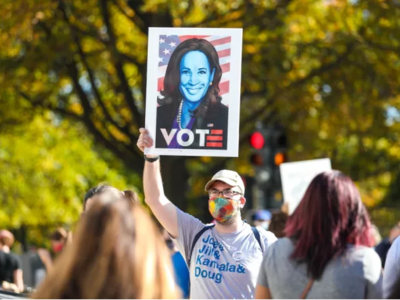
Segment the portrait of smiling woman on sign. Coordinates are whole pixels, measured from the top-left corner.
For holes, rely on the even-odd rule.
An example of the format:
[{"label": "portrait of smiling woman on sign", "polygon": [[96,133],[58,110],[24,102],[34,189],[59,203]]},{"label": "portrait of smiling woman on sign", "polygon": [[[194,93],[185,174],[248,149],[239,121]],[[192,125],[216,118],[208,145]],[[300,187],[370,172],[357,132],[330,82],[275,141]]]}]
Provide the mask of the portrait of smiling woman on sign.
[{"label": "portrait of smiling woman on sign", "polygon": [[174,49],[169,60],[164,79],[164,85],[157,100],[158,104],[156,126],[156,148],[181,149],[208,149],[223,150],[227,149],[228,107],[223,104],[219,86],[223,72],[221,68],[217,51],[213,45],[205,39],[197,38],[191,38],[183,41]]}]

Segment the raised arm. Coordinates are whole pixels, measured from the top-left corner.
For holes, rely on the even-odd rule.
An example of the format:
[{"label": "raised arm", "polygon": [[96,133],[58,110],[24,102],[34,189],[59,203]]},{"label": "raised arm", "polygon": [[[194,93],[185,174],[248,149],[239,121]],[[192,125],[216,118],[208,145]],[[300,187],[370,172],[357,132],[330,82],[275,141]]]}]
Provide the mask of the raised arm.
[{"label": "raised arm", "polygon": [[[160,160],[158,160],[151,162],[146,161],[144,169],[143,178],[145,201],[152,211],[155,216],[162,225],[169,233],[172,237],[176,238],[178,235],[178,224],[176,206],[168,200],[164,193],[164,192],[160,169]],[[140,128],[140,136],[137,145],[142,152],[145,147],[150,147],[153,145],[153,141],[149,135],[146,129]],[[155,155],[147,155],[149,159],[158,157]]]}]

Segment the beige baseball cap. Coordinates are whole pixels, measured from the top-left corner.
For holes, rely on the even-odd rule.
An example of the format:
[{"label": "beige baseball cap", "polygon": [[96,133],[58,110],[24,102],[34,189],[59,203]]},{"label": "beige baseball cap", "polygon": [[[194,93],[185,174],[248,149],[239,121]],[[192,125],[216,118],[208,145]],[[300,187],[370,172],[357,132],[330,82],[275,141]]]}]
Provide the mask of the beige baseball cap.
[{"label": "beige baseball cap", "polygon": [[207,183],[205,187],[205,191],[207,191],[210,189],[214,182],[219,181],[220,181],[232,186],[238,186],[241,191],[243,195],[245,191],[244,183],[240,175],[237,172],[229,170],[221,170],[214,175],[211,180]]}]

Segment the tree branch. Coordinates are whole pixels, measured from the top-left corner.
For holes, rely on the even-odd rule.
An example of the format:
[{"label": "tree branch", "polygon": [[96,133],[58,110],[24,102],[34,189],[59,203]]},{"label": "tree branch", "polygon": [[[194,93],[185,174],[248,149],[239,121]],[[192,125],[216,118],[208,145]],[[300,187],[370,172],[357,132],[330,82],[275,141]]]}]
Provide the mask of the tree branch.
[{"label": "tree branch", "polygon": [[[68,66],[69,74],[72,79],[74,89],[78,95],[81,101],[84,111],[82,118],[83,118],[83,121],[93,135],[108,148],[114,152],[118,156],[127,158],[131,156],[130,154],[137,154],[135,157],[139,158],[139,156],[133,149],[128,147],[123,143],[115,140],[110,132],[109,136],[113,141],[108,140],[96,127],[92,120],[91,116],[93,111],[88,98],[86,94],[81,86],[79,82],[78,70],[77,69],[76,64],[73,60]],[[121,151],[116,145],[122,144],[128,151],[128,154]]]},{"label": "tree branch", "polygon": [[117,0],[112,0],[112,1],[114,4],[123,15],[134,23],[142,32],[146,32],[147,29],[142,19],[137,15],[135,11],[133,16],[128,15],[128,14],[125,10],[118,2]]},{"label": "tree branch", "polygon": [[[284,87],[284,91],[278,91],[271,95],[264,106],[254,112],[245,119],[241,120],[241,124],[254,124],[254,120],[265,122],[266,119],[270,117],[276,112],[276,108],[273,109],[265,116],[262,115],[266,112],[265,107],[271,106],[284,92],[303,84],[314,77],[330,70],[337,66],[345,60],[351,52],[353,48],[354,44],[350,44],[346,52],[339,56],[338,56],[336,60],[330,63],[323,65],[318,68],[313,70],[306,76],[293,82],[288,86]],[[248,138],[249,133],[251,129],[242,128],[242,133],[240,139],[240,144]]]},{"label": "tree branch", "polygon": [[[197,23],[188,23],[184,22],[182,26],[199,27],[204,26],[209,24],[211,22],[216,21],[222,16],[215,14],[209,14],[207,18]],[[222,22],[218,24],[220,26],[224,24],[225,23],[237,20],[244,16],[245,15],[245,11],[242,15],[234,19],[223,20]],[[231,13],[237,12],[243,9],[243,6],[239,6],[238,8],[233,9],[228,12]]]},{"label": "tree branch", "polygon": [[397,54],[399,53],[400,49],[400,47],[395,47],[387,45],[376,43],[370,40],[368,40],[364,35],[363,37],[363,41],[369,46],[373,48],[375,48],[384,51],[388,51],[393,52]]},{"label": "tree branch", "polygon": [[289,89],[302,84],[312,78],[328,71],[331,70],[337,66],[346,59],[353,49],[354,47],[354,43],[350,43],[348,46],[346,51],[342,54],[337,57],[333,62],[323,65],[318,68],[313,70],[306,76],[296,81],[291,83],[286,89],[289,88]]},{"label": "tree branch", "polygon": [[128,54],[121,52],[119,52],[121,58],[125,59],[124,60],[136,65],[139,66],[143,65],[143,63],[139,62],[136,58]]},{"label": "tree branch", "polygon": [[[39,101],[31,97],[20,89],[16,87],[17,92],[25,99],[31,103],[35,107],[39,107],[43,109],[47,109],[55,112],[67,118],[75,121],[84,123],[86,127],[89,131],[94,137],[96,142],[103,145],[112,152],[119,158],[130,165],[139,172],[143,169],[143,162],[142,157],[137,151],[129,149],[125,149],[128,151],[122,151],[115,145],[122,144],[122,143],[113,142],[107,139],[96,127],[93,123],[91,119],[89,114],[79,115],[67,110],[60,108],[50,107],[49,105],[45,105],[43,101]],[[77,93],[81,95],[81,92]]]},{"label": "tree branch", "polygon": [[120,81],[124,96],[128,105],[133,115],[136,122],[137,127],[140,127],[143,123],[142,115],[140,113],[137,107],[136,108],[135,100],[130,89],[125,73],[123,69],[123,64],[119,53],[116,47],[116,38],[110,21],[110,17],[108,7],[108,0],[99,0],[102,13],[103,21],[107,29],[108,36],[109,36],[112,49],[115,59],[116,57],[115,68],[116,68],[118,77]]},{"label": "tree branch", "polygon": [[95,78],[93,70],[90,67],[87,61],[86,56],[83,50],[80,39],[75,30],[71,25],[66,11],[64,2],[63,0],[59,0],[59,8],[63,15],[64,20],[67,24],[70,29],[71,33],[73,37],[83,64],[85,67],[88,74],[92,89],[96,99],[100,106],[106,118],[106,120],[123,133],[129,137],[132,136],[127,126],[121,126],[113,119],[103,101],[100,93],[96,86],[95,82]]}]

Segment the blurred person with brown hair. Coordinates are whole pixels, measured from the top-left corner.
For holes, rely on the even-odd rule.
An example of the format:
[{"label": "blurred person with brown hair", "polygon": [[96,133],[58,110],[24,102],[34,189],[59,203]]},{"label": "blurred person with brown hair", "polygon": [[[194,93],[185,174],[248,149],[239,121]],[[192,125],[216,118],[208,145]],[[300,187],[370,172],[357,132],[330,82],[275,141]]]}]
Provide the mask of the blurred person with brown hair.
[{"label": "blurred person with brown hair", "polygon": [[140,205],[136,205],[121,193],[104,192],[96,196],[90,208],[81,219],[74,237],[74,243],[68,246],[56,261],[54,267],[39,288],[34,297],[43,299],[54,298],[64,299],[69,298],[88,298],[92,299],[101,298],[145,298],[149,299],[156,298],[162,299],[169,298],[176,298],[178,292],[174,282],[169,253],[164,241],[150,217],[143,210]]},{"label": "blurred person with brown hair", "polygon": [[[11,248],[14,243],[14,235],[10,231],[6,230],[1,230],[0,233],[0,283],[4,281],[16,285],[12,287],[12,290],[18,292],[22,292],[24,289],[22,263],[19,257],[14,253],[10,251]],[[6,286],[12,286],[10,285],[6,284]]]},{"label": "blurred person with brown hair", "polygon": [[[50,241],[51,249],[55,256],[57,256],[62,252],[66,245],[72,242],[72,236],[70,232],[69,232],[65,229],[61,227],[60,227],[51,233],[49,237]],[[53,259],[50,253],[47,249],[38,249],[38,254],[40,258],[45,266],[47,272],[49,272],[53,265]]]},{"label": "blurred person with brown hair", "polygon": [[[138,197],[136,193],[130,190],[121,191],[109,185],[101,184],[97,186],[90,189],[86,194],[84,199],[83,209],[85,213],[93,204],[95,197],[103,193],[111,193],[118,197],[119,195],[123,195],[130,201],[134,203],[139,203]],[[72,243],[72,233],[67,231],[63,228],[59,228],[50,235],[50,240],[52,251],[57,257],[67,244]],[[52,268],[53,264],[53,259],[51,254],[48,250],[44,249],[38,249],[38,254],[41,260],[45,266],[47,272]]]},{"label": "blurred person with brown hair", "polygon": [[379,228],[374,224],[372,224],[371,230],[372,228],[372,233],[374,240],[374,247],[375,247],[382,242],[382,237],[379,231]]},{"label": "blurred person with brown hair", "polygon": [[311,182],[300,204],[288,220],[285,230],[286,238],[282,238],[271,245],[265,257],[261,268],[256,291],[256,298],[261,299],[282,298],[325,298],[329,299],[372,298],[382,298],[382,272],[380,259],[372,247],[373,243],[370,219],[367,211],[361,200],[360,194],[352,180],[339,171],[331,171],[319,174]]},{"label": "blurred person with brown hair", "polygon": [[273,212],[270,223],[269,227],[269,231],[271,231],[277,238],[281,238],[285,236],[284,230],[289,216],[286,212],[280,211],[276,211],[278,212]]}]

